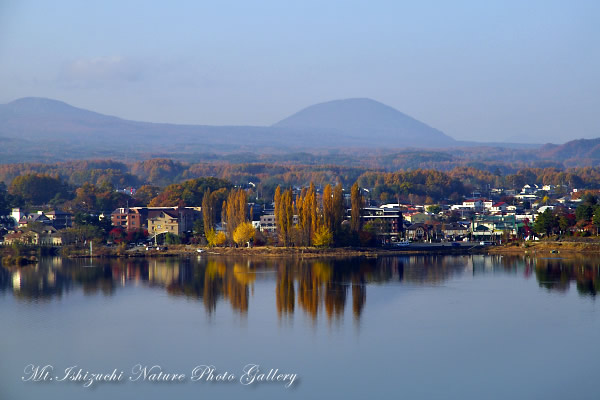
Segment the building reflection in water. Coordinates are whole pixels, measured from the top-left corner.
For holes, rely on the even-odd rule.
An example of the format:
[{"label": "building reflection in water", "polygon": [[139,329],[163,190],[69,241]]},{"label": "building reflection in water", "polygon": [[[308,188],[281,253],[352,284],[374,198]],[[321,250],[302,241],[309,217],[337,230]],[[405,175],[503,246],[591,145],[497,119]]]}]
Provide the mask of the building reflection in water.
[{"label": "building reflection in water", "polygon": [[395,282],[414,285],[439,285],[455,276],[467,274],[477,275],[498,273],[519,275],[528,278],[534,275],[540,288],[551,291],[566,292],[574,281],[579,295],[596,296],[600,287],[600,261],[594,258],[569,259],[533,258],[518,256],[419,256],[337,259],[264,259],[232,258],[96,260],[93,267],[87,266],[84,261],[45,257],[39,264],[18,268],[0,268],[0,292],[11,292],[16,299],[24,301],[46,301],[63,296],[74,290],[82,290],[85,296],[99,294],[110,296],[125,285],[139,285],[166,290],[170,295],[184,297],[201,301],[208,314],[216,312],[218,302],[225,302],[242,315],[247,314],[256,281],[274,282],[276,312],[280,318],[290,318],[297,310],[301,310],[316,321],[320,316],[333,321],[342,319],[347,311],[346,306],[351,297],[351,313],[356,320],[360,319],[365,307],[369,285]]}]

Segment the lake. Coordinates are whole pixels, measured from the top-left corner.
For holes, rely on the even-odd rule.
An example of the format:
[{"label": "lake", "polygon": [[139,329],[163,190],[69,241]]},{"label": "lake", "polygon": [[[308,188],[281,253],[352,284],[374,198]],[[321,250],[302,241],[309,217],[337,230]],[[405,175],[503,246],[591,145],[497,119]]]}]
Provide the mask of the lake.
[{"label": "lake", "polygon": [[340,259],[283,259],[196,257],[180,259],[82,260],[44,258],[38,265],[15,269],[0,268],[0,399],[176,399],[223,398],[266,399],[517,399],[598,399],[597,372],[600,366],[600,318],[596,295],[600,287],[600,259],[584,258],[571,259],[486,256],[405,256]]}]

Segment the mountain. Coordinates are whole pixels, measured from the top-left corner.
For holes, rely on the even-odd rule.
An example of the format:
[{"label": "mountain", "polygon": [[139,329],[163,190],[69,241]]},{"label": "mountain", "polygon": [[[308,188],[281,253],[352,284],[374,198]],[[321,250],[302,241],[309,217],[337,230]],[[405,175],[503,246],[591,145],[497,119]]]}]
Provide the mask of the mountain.
[{"label": "mountain", "polygon": [[340,144],[358,141],[369,147],[414,147],[418,146],[431,147],[433,142],[438,147],[455,144],[454,139],[435,129],[393,108],[379,102],[365,98],[349,99],[331,101],[310,106],[276,123],[273,127],[295,132],[296,135],[311,134],[326,135],[330,138],[334,138]]},{"label": "mountain", "polygon": [[85,153],[89,156],[105,156],[109,153],[114,153],[120,156],[134,153],[213,151],[239,150],[245,147],[236,143],[244,143],[248,137],[252,137],[269,149],[269,140],[272,135],[270,128],[254,127],[222,127],[195,125],[162,124],[132,121],[77,108],[60,101],[50,99],[29,97],[16,100],[0,106],[0,137],[17,139],[29,148],[42,146],[46,151],[42,155],[56,151],[59,157]]},{"label": "mountain", "polygon": [[534,166],[594,166],[600,164],[600,138],[575,140],[561,145],[549,144],[543,146],[505,143],[480,143],[456,141],[442,132],[377,101],[366,99],[337,100],[310,106],[268,127],[252,126],[219,126],[166,124],[132,121],[75,107],[60,101],[42,98],[27,97],[0,106],[0,163],[45,162],[80,159],[102,159],[135,160],[159,157],[181,159],[194,162],[211,159],[219,159],[229,162],[257,162],[274,157],[288,163],[344,163],[350,165],[384,162],[392,168],[445,167],[467,163],[483,166],[490,164],[518,162]]},{"label": "mountain", "polygon": [[251,126],[219,126],[164,124],[133,121],[106,115],[75,107],[63,102],[46,98],[26,97],[0,106],[0,136],[5,143],[12,139],[10,150],[0,151],[4,162],[13,162],[33,158],[41,161],[50,159],[102,157],[136,158],[175,153],[188,154],[214,152],[218,153],[251,152],[263,153],[320,150],[334,151],[341,148],[374,148],[443,147],[457,142],[435,129],[379,102],[367,99],[338,100],[309,107],[269,127]]},{"label": "mountain", "polygon": [[536,153],[538,158],[558,161],[570,166],[577,166],[596,165],[600,164],[600,138],[594,139],[580,139],[567,142],[561,145],[547,144],[541,147]]}]

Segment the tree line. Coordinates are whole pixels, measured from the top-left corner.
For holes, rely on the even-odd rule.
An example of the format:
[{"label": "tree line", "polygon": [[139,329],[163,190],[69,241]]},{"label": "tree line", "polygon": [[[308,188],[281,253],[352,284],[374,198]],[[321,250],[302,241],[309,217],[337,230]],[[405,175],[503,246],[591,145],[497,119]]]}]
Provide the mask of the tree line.
[{"label": "tree line", "polygon": [[582,236],[597,235],[600,231],[600,199],[597,191],[593,192],[589,191],[583,193],[581,197],[581,203],[576,207],[574,212],[569,212],[566,208],[560,207],[548,208],[538,215],[533,226],[534,231],[538,234],[547,236],[556,235],[573,235]]},{"label": "tree line", "polygon": [[[167,159],[151,159],[132,163],[127,163],[109,160],[73,161],[52,164],[30,163],[0,165],[0,181],[10,187],[15,179],[20,176],[46,175],[60,180],[60,184],[68,186],[72,190],[87,183],[97,186],[109,184],[118,189],[129,187],[140,188],[145,186],[147,202],[155,197],[157,192],[173,184],[181,184],[192,179],[212,177],[227,181],[233,185],[248,185],[251,181],[255,186],[252,196],[260,198],[273,198],[276,186],[306,186],[311,182],[320,187],[339,182],[345,187],[350,187],[357,179],[361,186],[375,189],[373,197],[380,201],[395,198],[399,193],[407,201],[453,199],[468,194],[473,191],[493,187],[502,187],[510,189],[520,189],[524,184],[562,185],[566,187],[591,188],[600,185],[600,167],[562,168],[551,166],[540,168],[512,165],[491,165],[475,162],[443,169],[437,167],[402,169],[387,171],[364,163],[350,166],[326,164],[292,164],[283,162],[265,163],[203,162],[189,163]],[[46,193],[40,198],[26,198],[34,202],[51,200],[58,191],[48,199]],[[406,156],[420,157],[425,155],[402,153]],[[165,197],[156,201],[163,203],[169,199]]]}]

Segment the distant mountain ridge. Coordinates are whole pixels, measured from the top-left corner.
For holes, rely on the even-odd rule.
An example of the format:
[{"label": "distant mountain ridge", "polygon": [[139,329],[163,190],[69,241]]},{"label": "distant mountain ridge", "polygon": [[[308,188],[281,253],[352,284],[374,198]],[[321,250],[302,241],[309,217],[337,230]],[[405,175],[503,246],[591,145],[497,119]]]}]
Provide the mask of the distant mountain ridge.
[{"label": "distant mountain ridge", "polygon": [[[75,154],[102,158],[112,153],[122,156],[132,152],[181,152],[185,153],[202,152],[230,152],[250,151],[262,153],[346,148],[417,147],[439,147],[452,144],[454,140],[441,132],[394,109],[376,101],[367,99],[338,100],[309,107],[269,127],[251,126],[227,126],[185,125],[132,121],[75,107],[61,101],[46,98],[26,97],[0,106],[0,137],[15,140],[31,151],[37,146],[41,146],[42,154],[54,154],[58,157],[70,157]],[[20,147],[16,144],[11,147],[12,151]]]},{"label": "distant mountain ridge", "polygon": [[[0,106],[0,163],[86,159],[115,159],[124,160],[174,156],[187,159],[217,155],[242,155],[247,162],[257,155],[271,155],[300,154],[305,158],[311,153],[318,154],[325,161],[340,154],[357,156],[355,163],[360,163],[358,156],[391,155],[417,149],[427,149],[433,162],[443,163],[444,155],[439,152],[451,150],[452,159],[472,160],[474,162],[497,161],[533,163],[542,161],[557,162],[569,166],[600,165],[600,139],[576,140],[560,145],[549,144],[544,146],[502,143],[480,143],[457,141],[442,132],[395,109],[373,100],[361,98],[331,101],[310,106],[270,126],[229,126],[183,125],[132,121],[75,107],[61,101],[43,98],[27,97]],[[406,160],[405,153],[397,159]]]}]

